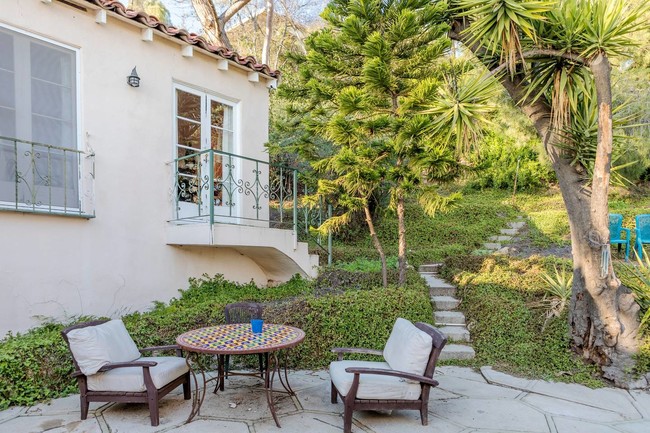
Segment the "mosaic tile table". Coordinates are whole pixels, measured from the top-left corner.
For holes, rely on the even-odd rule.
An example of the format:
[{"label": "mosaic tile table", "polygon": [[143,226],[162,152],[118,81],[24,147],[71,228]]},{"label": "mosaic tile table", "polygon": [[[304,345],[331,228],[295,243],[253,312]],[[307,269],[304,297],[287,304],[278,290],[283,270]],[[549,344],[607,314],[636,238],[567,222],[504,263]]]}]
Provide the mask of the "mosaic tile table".
[{"label": "mosaic tile table", "polygon": [[[224,390],[224,355],[235,355],[265,353],[269,353],[269,361],[263,375],[265,391],[269,408],[277,426],[280,427],[273,399],[273,382],[276,374],[286,392],[290,395],[295,395],[289,384],[285,356],[282,366],[278,357],[278,351],[294,347],[304,340],[306,334],[301,329],[285,325],[264,323],[262,333],[252,333],[250,323],[241,323],[212,326],[189,331],[177,337],[176,343],[187,352],[186,360],[192,371],[195,387],[192,410],[187,420],[188,423],[197,415],[204,400],[208,382],[215,379],[217,383],[215,390]],[[200,354],[218,355],[218,377],[210,379],[206,378],[205,369],[198,360]],[[192,364],[196,364],[203,379],[203,387],[199,387],[199,382]],[[228,372],[232,375],[242,373]]]}]

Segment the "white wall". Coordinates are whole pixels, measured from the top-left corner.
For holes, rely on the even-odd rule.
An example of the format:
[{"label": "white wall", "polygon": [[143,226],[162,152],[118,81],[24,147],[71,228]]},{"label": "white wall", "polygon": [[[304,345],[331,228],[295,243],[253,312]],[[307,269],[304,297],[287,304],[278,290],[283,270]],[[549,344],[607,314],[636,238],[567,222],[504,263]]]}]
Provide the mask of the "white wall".
[{"label": "white wall", "polygon": [[[0,285],[3,301],[0,305],[0,333],[25,330],[43,318],[85,314],[113,316],[148,308],[153,300],[165,300],[178,295],[177,289],[187,288],[187,278],[220,273],[233,281],[266,283],[268,276],[251,260],[230,248],[184,247],[165,245],[165,227],[172,214],[172,168],[167,164],[173,157],[173,82],[181,82],[239,102],[241,148],[237,153],[258,159],[266,159],[262,144],[267,140],[268,120],[268,91],[262,78],[258,84],[247,81],[247,73],[232,66],[228,71],[217,70],[216,60],[195,50],[192,58],[181,57],[181,45],[154,32],[154,42],[142,42],[139,27],[119,20],[109,13],[107,25],[96,24],[93,11],[84,12],[57,2],[45,4],[38,0],[1,0],[0,23],[48,38],[80,50],[81,76],[81,111],[80,128],[87,147],[96,153],[95,205],[96,219],[0,212]],[[133,88],[126,85],[126,77],[135,65],[141,78],[141,87]]]}]

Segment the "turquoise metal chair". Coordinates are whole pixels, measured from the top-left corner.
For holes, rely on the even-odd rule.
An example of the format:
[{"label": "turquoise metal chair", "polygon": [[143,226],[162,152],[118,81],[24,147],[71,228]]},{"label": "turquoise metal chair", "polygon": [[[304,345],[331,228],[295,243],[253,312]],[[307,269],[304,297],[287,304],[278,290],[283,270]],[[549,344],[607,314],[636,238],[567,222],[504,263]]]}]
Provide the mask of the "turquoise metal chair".
[{"label": "turquoise metal chair", "polygon": [[[623,220],[623,216],[620,214],[609,214],[609,220],[610,242],[612,244],[617,244],[619,253],[621,249],[622,245],[625,245],[625,260],[628,261],[629,259],[629,254],[631,235],[631,230],[628,228],[622,227]],[[625,236],[624,238],[620,235],[624,232]]]},{"label": "turquoise metal chair", "polygon": [[635,248],[640,258],[643,258],[643,244],[650,244],[650,214],[640,214],[642,215],[637,215],[635,219],[636,223],[635,233],[636,237],[635,244]]}]

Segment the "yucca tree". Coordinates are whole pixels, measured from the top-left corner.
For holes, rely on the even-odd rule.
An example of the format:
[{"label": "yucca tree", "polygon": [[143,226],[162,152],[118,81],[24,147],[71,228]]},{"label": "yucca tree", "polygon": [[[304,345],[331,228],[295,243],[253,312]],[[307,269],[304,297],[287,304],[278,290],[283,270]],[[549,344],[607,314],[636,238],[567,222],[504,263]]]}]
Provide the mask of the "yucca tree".
[{"label": "yucca tree", "polygon": [[[601,366],[606,377],[622,384],[633,363],[633,355],[638,349],[638,309],[629,291],[621,287],[609,259],[608,198],[612,161],[613,131],[610,58],[625,55],[632,42],[631,33],[641,27],[639,9],[628,8],[623,0],[459,0],[451,2],[454,8],[451,37],[466,44],[499,79],[508,92],[531,120],[544,144],[557,177],[568,213],[571,233],[574,274],[570,313],[572,345],[584,358]],[[595,144],[584,129],[594,125],[589,119],[596,119],[597,127]],[[595,100],[591,97],[593,89],[596,96]]]}]

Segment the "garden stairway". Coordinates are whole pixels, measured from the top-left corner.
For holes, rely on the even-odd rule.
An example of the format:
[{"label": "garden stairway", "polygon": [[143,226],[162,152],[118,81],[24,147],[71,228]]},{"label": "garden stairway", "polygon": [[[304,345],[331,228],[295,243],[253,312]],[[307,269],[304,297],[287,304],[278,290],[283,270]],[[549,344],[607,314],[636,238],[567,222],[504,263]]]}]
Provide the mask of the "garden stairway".
[{"label": "garden stairway", "polygon": [[420,266],[419,272],[423,279],[427,282],[432,302],[435,308],[434,319],[435,326],[439,329],[447,336],[449,343],[444,347],[440,357],[441,360],[446,360],[457,359],[461,360],[474,358],[475,354],[474,350],[470,345],[464,344],[470,342],[470,334],[466,326],[465,317],[463,313],[455,310],[461,302],[455,298],[456,291],[456,287],[441,279],[438,274],[441,264],[429,264]]}]

